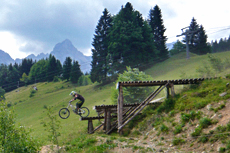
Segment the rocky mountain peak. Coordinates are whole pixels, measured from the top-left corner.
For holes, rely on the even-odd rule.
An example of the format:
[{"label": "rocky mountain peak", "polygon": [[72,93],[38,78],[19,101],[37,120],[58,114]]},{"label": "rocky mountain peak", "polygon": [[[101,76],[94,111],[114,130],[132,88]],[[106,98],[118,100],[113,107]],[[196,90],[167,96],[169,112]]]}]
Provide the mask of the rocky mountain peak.
[{"label": "rocky mountain peak", "polygon": [[69,39],[65,39],[63,42],[56,44],[53,50],[53,52],[57,52],[62,51],[69,52],[70,51],[77,50],[73,45],[71,41]]}]

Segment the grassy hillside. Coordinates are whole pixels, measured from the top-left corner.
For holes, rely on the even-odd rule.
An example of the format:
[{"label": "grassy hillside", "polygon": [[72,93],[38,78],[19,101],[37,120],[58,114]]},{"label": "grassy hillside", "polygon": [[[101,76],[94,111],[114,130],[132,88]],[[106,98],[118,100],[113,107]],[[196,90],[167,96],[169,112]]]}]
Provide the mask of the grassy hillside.
[{"label": "grassy hillside", "polygon": [[[114,83],[104,86],[100,86],[96,84],[85,86],[79,87],[75,85],[68,82],[45,82],[43,83],[37,83],[38,90],[31,98],[30,96],[32,89],[33,84],[26,87],[19,88],[19,91],[15,90],[5,94],[6,101],[14,106],[17,117],[16,119],[18,124],[24,125],[33,129],[32,135],[40,140],[43,144],[47,144],[51,143],[47,141],[47,132],[45,132],[43,126],[40,124],[42,120],[48,120],[44,107],[48,106],[52,106],[55,113],[60,121],[62,126],[60,139],[62,144],[65,144],[72,139],[78,138],[80,133],[87,133],[87,121],[79,121],[80,117],[72,113],[68,119],[63,120],[58,117],[58,112],[60,108],[67,106],[68,102],[71,98],[68,94],[73,90],[77,91],[84,96],[86,100],[84,105],[90,109],[90,116],[95,116],[96,114],[95,110],[91,109],[96,105],[107,104],[111,104],[110,95],[111,97],[111,87],[115,87]],[[192,55],[189,60],[185,59],[186,55],[183,53],[173,57],[146,70],[145,72],[153,77],[154,80],[165,80],[180,79],[181,77],[190,78],[194,78],[198,77],[196,70],[198,66],[203,64],[203,62],[209,60],[207,55],[200,56]],[[224,59],[230,55],[230,52],[222,52],[214,55]],[[224,75],[230,72],[226,71],[221,73]],[[176,91],[177,92],[182,89],[179,87]],[[98,121],[94,121],[94,125],[96,125]],[[183,74],[185,76],[180,76]]]}]

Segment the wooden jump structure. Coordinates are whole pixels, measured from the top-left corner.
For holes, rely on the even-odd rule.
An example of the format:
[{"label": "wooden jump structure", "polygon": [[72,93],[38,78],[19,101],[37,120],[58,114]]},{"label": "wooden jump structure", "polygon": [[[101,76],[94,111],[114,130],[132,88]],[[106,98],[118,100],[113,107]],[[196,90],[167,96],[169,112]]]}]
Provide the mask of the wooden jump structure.
[{"label": "wooden jump structure", "polygon": [[[89,117],[81,118],[81,120],[88,120],[88,133],[93,133],[102,126],[104,126],[103,129],[104,129],[106,134],[112,133],[111,132],[115,129],[117,129],[120,134],[122,134],[122,128],[126,125],[145,108],[145,106],[152,104],[157,106],[161,104],[161,102],[157,102],[151,103],[151,102],[162,90],[166,88],[167,89],[167,93],[166,97],[168,98],[170,96],[170,92],[172,97],[175,95],[174,86],[175,85],[180,85],[197,84],[209,78],[197,78],[195,79],[187,79],[173,80],[151,81],[141,81],[123,82],[119,82],[117,83],[117,87],[119,91],[118,100],[118,105],[106,105],[96,106],[93,108],[97,111],[98,115],[97,117]],[[147,97],[143,102],[134,104],[124,104],[123,92],[123,88],[126,87],[143,87],[146,86],[159,86],[156,90]],[[93,126],[92,120],[96,120],[94,119],[104,119],[104,122],[94,129]],[[114,118],[118,119],[112,123],[111,122],[111,121]],[[104,114],[104,117],[99,115]]]}]

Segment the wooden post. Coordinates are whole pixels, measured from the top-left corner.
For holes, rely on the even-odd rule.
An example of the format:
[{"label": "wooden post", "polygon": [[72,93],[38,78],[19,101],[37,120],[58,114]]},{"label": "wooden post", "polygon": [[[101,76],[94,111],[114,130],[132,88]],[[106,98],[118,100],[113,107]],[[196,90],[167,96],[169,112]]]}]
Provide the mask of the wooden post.
[{"label": "wooden post", "polygon": [[107,108],[105,108],[104,111],[104,125],[103,130],[106,130],[106,125],[107,127],[106,123],[107,125]]},{"label": "wooden post", "polygon": [[[120,127],[122,125],[123,121],[123,91],[122,86],[118,85],[119,93],[117,109],[118,119],[118,127]],[[122,134],[122,130],[118,130],[119,133]]]},{"label": "wooden post", "polygon": [[175,96],[174,85],[175,84],[170,84],[171,90],[171,96],[174,97]]},{"label": "wooden post", "polygon": [[92,120],[88,120],[88,133],[90,134],[94,133],[93,125]]},{"label": "wooden post", "polygon": [[111,126],[111,113],[110,109],[107,110],[106,123],[106,132],[110,130]]},{"label": "wooden post", "polygon": [[167,93],[166,97],[169,98],[170,93],[169,92],[169,84],[167,87]]}]

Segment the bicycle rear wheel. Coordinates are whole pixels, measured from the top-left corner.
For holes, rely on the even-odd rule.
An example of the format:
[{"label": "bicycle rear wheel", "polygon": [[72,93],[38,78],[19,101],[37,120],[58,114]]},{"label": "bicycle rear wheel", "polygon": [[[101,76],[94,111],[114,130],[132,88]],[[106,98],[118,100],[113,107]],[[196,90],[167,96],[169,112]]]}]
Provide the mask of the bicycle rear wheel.
[{"label": "bicycle rear wheel", "polygon": [[71,112],[67,109],[69,108],[61,108],[59,112],[59,116],[63,119],[67,119],[69,117],[70,113]]},{"label": "bicycle rear wheel", "polygon": [[81,106],[79,115],[82,117],[87,117],[88,116],[90,112],[88,108],[86,107],[82,107]]}]

